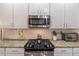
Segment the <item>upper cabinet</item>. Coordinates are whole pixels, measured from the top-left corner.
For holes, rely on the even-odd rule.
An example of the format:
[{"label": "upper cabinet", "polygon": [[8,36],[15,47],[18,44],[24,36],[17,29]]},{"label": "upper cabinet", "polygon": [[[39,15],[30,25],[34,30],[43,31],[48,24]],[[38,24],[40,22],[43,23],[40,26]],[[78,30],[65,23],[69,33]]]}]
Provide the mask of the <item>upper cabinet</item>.
[{"label": "upper cabinet", "polygon": [[11,27],[13,22],[12,21],[12,4],[8,3],[0,3],[0,29],[1,27],[4,28],[10,28]]},{"label": "upper cabinet", "polygon": [[65,28],[79,28],[79,23],[78,25],[79,21],[78,18],[79,20],[79,10],[78,3],[66,3],[65,6]]},{"label": "upper cabinet", "polygon": [[50,4],[50,8],[51,22],[51,28],[70,28],[74,29],[75,28],[79,28],[79,19],[78,21],[79,17],[79,10],[78,3],[64,3],[66,4],[62,3],[63,4],[57,3],[52,3],[54,4]]},{"label": "upper cabinet", "polygon": [[13,15],[14,13],[13,20],[15,29],[16,28],[28,28],[28,4],[26,3],[17,3],[15,4],[14,5],[14,9],[13,13],[14,11]]},{"label": "upper cabinet", "polygon": [[49,15],[49,3],[29,3],[29,15]]},{"label": "upper cabinet", "polygon": [[51,19],[50,17],[51,21],[50,22],[51,26],[49,27],[54,28],[79,28],[79,4],[77,3],[49,3],[51,4],[47,3],[0,3],[0,28],[13,28],[11,27],[16,28],[28,28],[28,15],[50,15]]},{"label": "upper cabinet", "polygon": [[51,28],[63,28],[64,26],[64,3],[60,4],[62,3],[54,3],[50,4],[50,10],[51,22]]}]

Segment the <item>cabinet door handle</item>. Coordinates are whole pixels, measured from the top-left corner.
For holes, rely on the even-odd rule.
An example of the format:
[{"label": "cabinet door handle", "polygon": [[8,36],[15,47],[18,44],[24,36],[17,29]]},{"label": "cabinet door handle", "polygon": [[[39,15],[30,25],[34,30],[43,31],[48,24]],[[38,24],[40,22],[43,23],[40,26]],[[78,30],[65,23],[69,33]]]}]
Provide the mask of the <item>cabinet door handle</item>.
[{"label": "cabinet door handle", "polygon": [[62,50],[61,52],[66,52],[66,50]]},{"label": "cabinet door handle", "polygon": [[67,24],[65,24],[65,28],[67,28]]},{"label": "cabinet door handle", "polygon": [[17,52],[17,50],[13,50],[12,52]]},{"label": "cabinet door handle", "polygon": [[67,28],[67,23],[66,26]]},{"label": "cabinet door handle", "polygon": [[65,24],[63,24],[64,26],[65,28]]}]

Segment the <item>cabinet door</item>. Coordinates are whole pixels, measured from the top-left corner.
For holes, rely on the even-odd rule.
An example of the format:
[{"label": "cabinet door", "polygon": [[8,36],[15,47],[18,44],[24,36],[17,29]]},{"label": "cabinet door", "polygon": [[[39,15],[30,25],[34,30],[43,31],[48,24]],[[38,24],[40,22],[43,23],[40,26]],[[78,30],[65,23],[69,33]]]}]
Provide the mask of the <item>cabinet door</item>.
[{"label": "cabinet door", "polygon": [[6,56],[23,56],[24,54],[24,48],[6,48]]},{"label": "cabinet door", "polygon": [[29,15],[49,15],[49,4],[47,3],[37,3],[39,4],[35,3],[30,3],[29,6]]},{"label": "cabinet door", "polygon": [[26,3],[18,3],[16,4],[15,2],[14,7],[14,27],[17,28],[27,28],[28,26],[28,4]]},{"label": "cabinet door", "polygon": [[50,9],[51,21],[51,28],[63,28],[64,26],[64,3],[60,4],[62,3],[54,3],[50,4]]},{"label": "cabinet door", "polygon": [[78,3],[66,3],[65,6],[65,24],[66,28],[78,28],[78,25],[79,22],[78,19],[79,21],[78,17],[79,19],[78,12],[79,9],[78,8]]},{"label": "cabinet door", "polygon": [[55,56],[72,56],[72,48],[55,48],[54,53]]},{"label": "cabinet door", "polygon": [[0,27],[6,28],[5,27],[7,28],[11,27],[12,23],[12,4],[8,3],[0,3]]},{"label": "cabinet door", "polygon": [[73,56],[79,56],[79,48],[73,48]]},{"label": "cabinet door", "polygon": [[0,56],[4,56],[4,48],[0,48]]},{"label": "cabinet door", "polygon": [[18,54],[20,53],[16,54],[8,54],[5,56],[24,56],[24,54]]}]

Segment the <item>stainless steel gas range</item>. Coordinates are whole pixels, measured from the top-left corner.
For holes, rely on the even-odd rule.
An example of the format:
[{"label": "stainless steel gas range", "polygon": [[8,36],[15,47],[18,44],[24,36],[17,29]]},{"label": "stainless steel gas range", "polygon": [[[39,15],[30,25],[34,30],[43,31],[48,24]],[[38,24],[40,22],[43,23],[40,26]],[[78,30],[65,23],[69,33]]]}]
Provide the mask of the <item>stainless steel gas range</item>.
[{"label": "stainless steel gas range", "polygon": [[32,39],[28,40],[28,41],[25,45],[24,47],[25,51],[24,55],[27,56],[53,56],[54,54],[54,45],[49,41],[51,40],[45,39]]}]

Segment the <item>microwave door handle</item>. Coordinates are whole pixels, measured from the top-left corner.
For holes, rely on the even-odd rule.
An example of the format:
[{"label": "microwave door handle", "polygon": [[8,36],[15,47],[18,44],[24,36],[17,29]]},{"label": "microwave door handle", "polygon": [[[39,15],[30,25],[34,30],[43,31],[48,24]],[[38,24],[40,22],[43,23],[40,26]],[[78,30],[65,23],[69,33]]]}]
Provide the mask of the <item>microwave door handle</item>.
[{"label": "microwave door handle", "polygon": [[46,20],[46,26],[48,22],[47,21],[47,17]]}]

